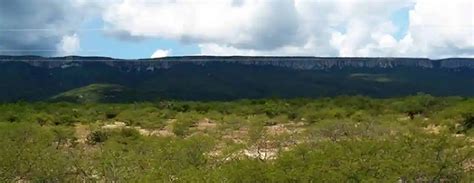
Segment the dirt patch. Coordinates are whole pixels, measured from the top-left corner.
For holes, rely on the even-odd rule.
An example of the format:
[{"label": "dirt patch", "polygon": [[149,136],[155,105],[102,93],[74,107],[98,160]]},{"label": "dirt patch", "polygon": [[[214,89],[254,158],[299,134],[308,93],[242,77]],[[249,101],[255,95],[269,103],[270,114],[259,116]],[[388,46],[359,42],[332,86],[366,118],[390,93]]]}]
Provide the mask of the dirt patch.
[{"label": "dirt patch", "polygon": [[165,129],[159,130],[152,130],[144,129],[139,127],[135,127],[135,128],[141,135],[146,136],[152,136],[167,137],[171,137],[176,135],[170,131]]},{"label": "dirt patch", "polygon": [[267,134],[275,136],[286,134],[289,134],[290,132],[286,126],[282,124],[276,124],[278,125],[269,126],[265,127],[266,129]]},{"label": "dirt patch", "polygon": [[276,149],[263,149],[254,148],[246,150],[248,149],[243,150],[243,155],[244,155],[251,158],[257,158],[261,160],[267,160],[276,159],[278,152],[278,150]]},{"label": "dirt patch", "polygon": [[434,134],[441,134],[439,133],[445,129],[445,127],[444,126],[440,126],[432,124],[428,125],[427,127],[423,128],[427,133]]},{"label": "dirt patch", "polygon": [[197,124],[195,128],[198,130],[203,131],[208,129],[212,129],[216,128],[217,124],[210,120],[211,119],[205,118],[201,120],[197,123]]},{"label": "dirt patch", "polygon": [[474,159],[468,159],[470,160],[466,160],[463,164],[463,167],[466,172],[469,172],[474,171]]},{"label": "dirt patch", "polygon": [[112,124],[107,124],[103,126],[102,125],[102,129],[119,129],[127,127],[126,123],[122,122],[117,122],[119,121],[115,122]]},{"label": "dirt patch", "polygon": [[238,130],[231,131],[231,132],[226,134],[222,136],[222,139],[226,140],[230,140],[235,143],[240,144],[244,144],[245,142],[246,137],[248,136],[249,130],[248,128],[244,127],[243,127]]},{"label": "dirt patch", "polygon": [[305,124],[302,122],[295,123],[291,122],[293,123],[281,124],[279,124],[265,127],[266,131],[266,135],[267,134],[271,136],[291,135],[301,134],[306,130],[304,127]]},{"label": "dirt patch", "polygon": [[87,138],[91,132],[89,127],[90,126],[81,124],[77,124],[74,126],[75,132],[75,137],[77,138],[77,142],[82,144],[86,143],[87,139]]},{"label": "dirt patch", "polygon": [[154,130],[146,129],[139,127],[135,127],[127,126],[126,123],[122,122],[115,122],[112,124],[107,124],[101,127],[103,129],[109,129],[109,130],[113,129],[117,129],[132,128],[136,130],[143,136],[155,136],[166,137],[175,136],[174,133],[172,133],[170,128],[168,126],[160,130]]}]

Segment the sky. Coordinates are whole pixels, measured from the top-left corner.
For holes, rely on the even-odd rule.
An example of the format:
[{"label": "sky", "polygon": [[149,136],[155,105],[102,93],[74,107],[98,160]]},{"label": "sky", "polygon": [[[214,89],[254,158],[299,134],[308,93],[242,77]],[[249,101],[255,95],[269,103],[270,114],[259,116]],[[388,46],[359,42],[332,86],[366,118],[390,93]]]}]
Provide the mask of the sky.
[{"label": "sky", "polygon": [[77,55],[86,56],[103,56],[128,59],[194,55],[240,55],[263,56],[321,56],[344,57],[423,57],[434,58],[459,57],[474,57],[474,0],[0,0],[0,55],[26,55],[59,56]]}]

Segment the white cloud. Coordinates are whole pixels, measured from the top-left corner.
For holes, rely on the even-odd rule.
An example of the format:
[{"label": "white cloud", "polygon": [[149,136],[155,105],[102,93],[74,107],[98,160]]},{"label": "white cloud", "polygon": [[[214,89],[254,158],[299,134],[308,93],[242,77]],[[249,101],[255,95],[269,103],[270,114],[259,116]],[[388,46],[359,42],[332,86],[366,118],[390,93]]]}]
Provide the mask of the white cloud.
[{"label": "white cloud", "polygon": [[[209,55],[304,55],[327,56],[427,56],[432,57],[468,55],[473,52],[474,33],[473,26],[473,1],[469,0],[306,0],[150,0],[117,0],[104,11],[103,17],[108,27],[134,37],[146,37],[171,39],[199,45],[202,54]],[[395,35],[400,28],[391,21],[393,14],[402,9],[410,9],[409,27],[405,37],[397,39]]]},{"label": "white cloud", "polygon": [[70,36],[64,36],[61,41],[57,46],[57,52],[58,56],[66,56],[73,55],[79,53],[80,49],[80,40],[76,33]]},{"label": "white cloud", "polygon": [[104,12],[104,20],[114,29],[128,32],[131,36],[146,37],[156,37],[172,39],[190,42],[227,44],[235,47],[242,48],[272,49],[279,46],[289,44],[293,42],[298,30],[298,20],[296,11],[292,0],[281,0],[269,2],[268,0],[242,0],[238,3],[234,0],[161,0],[157,1],[143,0],[123,0],[119,3],[114,4]]},{"label": "white cloud", "polygon": [[[474,1],[470,0],[291,0],[104,0],[98,1],[80,0],[45,0],[40,3],[35,0],[15,0],[0,6],[0,29],[13,31],[0,35],[0,50],[12,50],[14,54],[31,54],[54,55],[74,54],[79,48],[79,40],[75,34],[84,20],[102,13],[106,29],[111,31],[113,36],[145,39],[150,38],[164,38],[198,45],[202,54],[213,55],[304,55],[327,56],[419,56],[427,57],[474,56]],[[403,38],[397,37],[400,27],[392,22],[393,14],[403,9],[409,9],[408,29]],[[18,11],[30,12],[30,14],[17,14]],[[45,50],[49,52],[34,52]],[[60,52],[54,53],[55,48]]]},{"label": "white cloud", "polygon": [[151,58],[161,58],[169,56],[172,52],[173,51],[169,49],[167,50],[160,49],[156,50],[152,55]]},{"label": "white cloud", "polygon": [[410,16],[409,20],[410,24],[408,34],[406,38],[410,48],[407,54],[412,55],[418,55],[432,57],[465,56],[474,56],[474,1],[470,0],[452,0],[448,1],[444,0],[417,0],[415,7],[410,12]]}]

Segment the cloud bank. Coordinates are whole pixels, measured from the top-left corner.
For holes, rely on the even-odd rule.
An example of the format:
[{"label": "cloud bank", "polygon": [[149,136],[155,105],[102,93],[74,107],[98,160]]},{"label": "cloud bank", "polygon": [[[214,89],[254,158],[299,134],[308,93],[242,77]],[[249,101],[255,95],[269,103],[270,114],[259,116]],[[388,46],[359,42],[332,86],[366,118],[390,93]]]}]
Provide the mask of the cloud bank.
[{"label": "cloud bank", "polygon": [[[163,39],[174,40],[199,46],[202,55],[288,55],[311,56],[406,56],[435,58],[440,57],[474,57],[474,1],[470,0],[297,0],[105,0],[101,1],[79,0],[1,0],[0,13],[0,53],[57,55],[72,54],[80,50],[80,41],[76,34],[82,21],[89,16],[99,16],[105,23],[104,28],[111,31],[104,35],[113,36],[121,40]],[[407,26],[400,25],[400,21],[394,21],[394,15],[400,12],[408,12],[408,20],[402,20]],[[90,13],[91,9],[100,11]]]},{"label": "cloud bank", "polygon": [[[108,25],[116,29],[127,32],[132,36],[143,37],[154,37],[178,40],[198,44],[201,49],[202,54],[217,55],[304,55],[327,56],[409,56],[432,57],[455,56],[472,56],[474,52],[474,2],[470,0],[376,0],[278,0],[272,1],[262,0],[122,0],[111,5],[103,16]],[[393,14],[404,9],[409,9],[408,29],[403,37],[397,38],[395,35],[401,27],[392,21]]]}]

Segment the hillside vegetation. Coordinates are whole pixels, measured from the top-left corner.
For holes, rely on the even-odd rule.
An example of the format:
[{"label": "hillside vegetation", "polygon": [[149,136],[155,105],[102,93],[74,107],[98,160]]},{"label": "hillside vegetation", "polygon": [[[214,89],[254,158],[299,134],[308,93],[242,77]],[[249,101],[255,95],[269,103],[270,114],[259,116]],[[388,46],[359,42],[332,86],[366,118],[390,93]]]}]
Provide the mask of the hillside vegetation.
[{"label": "hillside vegetation", "polygon": [[[336,66],[319,69],[298,69],[279,66],[265,65],[258,61],[252,62],[237,59],[238,63],[230,62],[219,62],[219,57],[209,61],[191,62],[169,61],[170,68],[156,68],[147,65],[160,64],[153,62],[132,61],[128,62],[122,61],[99,62],[89,61],[67,62],[53,61],[39,62],[45,66],[34,66],[35,60],[28,62],[0,62],[0,102],[9,102],[26,101],[31,102],[48,100],[52,98],[58,98],[82,102],[98,101],[107,102],[123,102],[169,100],[218,100],[255,99],[275,97],[288,99],[302,97],[309,98],[330,97],[342,95],[361,95],[382,98],[396,97],[414,95],[418,92],[422,92],[437,96],[474,96],[474,73],[472,68],[465,67],[453,68],[428,68],[412,66],[403,66],[387,68],[377,67],[337,67],[338,59],[324,62]],[[305,62],[275,61],[275,63],[300,64],[304,66]],[[370,60],[366,61],[360,58],[362,64],[370,64]],[[400,59],[404,63],[411,63],[410,60]],[[382,60],[380,64],[386,63]]]},{"label": "hillside vegetation", "polygon": [[[162,100],[151,102],[125,103],[97,103],[89,99],[83,104],[62,102],[8,103],[0,104],[0,182],[231,182],[450,182],[472,182],[474,178],[474,98],[450,97],[435,97],[423,94],[400,98],[378,99],[358,96],[311,99],[271,99],[201,102]],[[89,92],[96,93],[112,86],[95,85],[85,89],[67,93],[58,97],[77,97]],[[359,75],[353,77],[380,82],[389,82],[384,75]],[[94,93],[90,99],[97,99]],[[113,91],[122,87],[114,86]]]},{"label": "hillside vegetation", "polygon": [[50,100],[53,101],[65,101],[77,103],[88,103],[107,102],[124,100],[127,93],[127,89],[119,85],[103,84],[94,84],[71,90],[52,97]]}]

